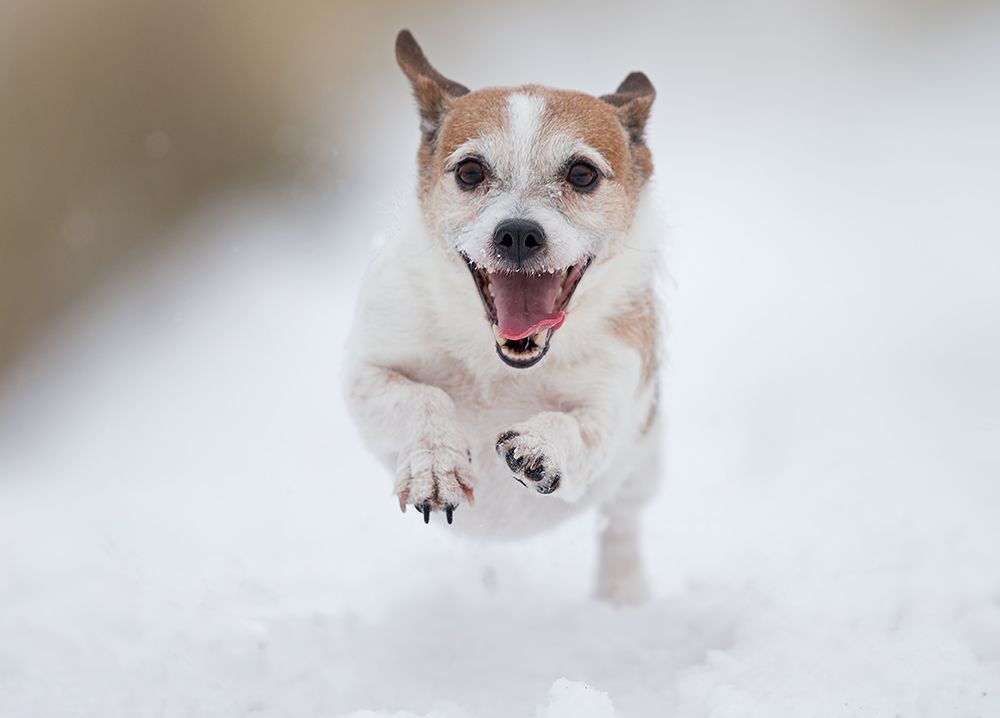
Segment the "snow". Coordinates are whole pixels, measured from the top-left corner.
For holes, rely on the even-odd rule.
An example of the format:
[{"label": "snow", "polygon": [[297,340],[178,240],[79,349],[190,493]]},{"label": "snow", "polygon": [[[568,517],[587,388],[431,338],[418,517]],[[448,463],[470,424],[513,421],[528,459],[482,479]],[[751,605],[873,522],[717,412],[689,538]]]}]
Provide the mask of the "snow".
[{"label": "snow", "polygon": [[[390,479],[363,450],[339,400],[338,367],[366,243],[381,221],[370,192],[314,200],[261,191],[222,199],[173,229],[168,256],[136,268],[79,305],[0,389],[0,716],[423,718],[696,718],[993,718],[1000,715],[1000,349],[995,136],[1000,102],[973,83],[902,83],[889,102],[875,73],[870,85],[847,91],[854,113],[828,114],[821,104],[778,121],[705,122],[705,107],[675,102],[652,137],[670,229],[669,354],[664,373],[666,488],[646,512],[643,537],[655,598],[640,608],[614,609],[589,599],[595,519],[587,516],[526,542],[470,543],[395,507]],[[948,72],[945,51],[895,65],[932,79]]]},{"label": "snow", "polygon": [[588,517],[521,544],[475,544],[397,511],[388,478],[362,449],[337,397],[338,360],[362,259],[318,238],[340,230],[335,213],[249,197],[234,199],[178,228],[177,253],[110,286],[66,323],[5,388],[0,419],[0,715],[327,716],[587,716],[1000,716],[1000,537],[994,336],[961,331],[997,292],[992,284],[964,285],[962,295],[925,294],[899,276],[887,286],[908,294],[918,318],[888,327],[861,287],[829,314],[821,300],[777,296],[802,290],[793,266],[774,273],[766,293],[745,293],[737,310],[716,291],[746,292],[776,259],[761,252],[750,272],[723,272],[696,247],[674,250],[667,398],[668,486],[646,514],[645,544],[657,598],[643,608],[613,609],[588,599],[594,520]]}]

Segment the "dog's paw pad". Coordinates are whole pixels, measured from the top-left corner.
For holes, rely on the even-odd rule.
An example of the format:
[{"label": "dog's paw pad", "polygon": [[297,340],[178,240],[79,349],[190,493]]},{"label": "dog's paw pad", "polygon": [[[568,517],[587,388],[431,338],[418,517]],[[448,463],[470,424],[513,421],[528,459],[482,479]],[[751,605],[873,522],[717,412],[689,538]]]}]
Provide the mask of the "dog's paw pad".
[{"label": "dog's paw pad", "polygon": [[541,494],[550,494],[558,489],[561,481],[561,476],[557,472],[550,477],[539,481],[536,491]]},{"label": "dog's paw pad", "polygon": [[550,494],[557,490],[562,479],[551,448],[544,440],[530,433],[508,430],[499,435],[496,442],[496,452],[505,461],[515,480],[525,486],[533,486],[539,494]]}]

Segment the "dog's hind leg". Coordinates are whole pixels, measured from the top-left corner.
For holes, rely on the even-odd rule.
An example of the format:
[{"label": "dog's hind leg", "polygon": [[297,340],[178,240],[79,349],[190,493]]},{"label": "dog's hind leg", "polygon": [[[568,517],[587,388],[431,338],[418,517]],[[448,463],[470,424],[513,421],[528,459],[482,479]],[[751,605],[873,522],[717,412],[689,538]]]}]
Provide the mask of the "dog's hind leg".
[{"label": "dog's hind leg", "polygon": [[633,473],[626,478],[618,492],[601,505],[600,512],[603,519],[603,529],[599,536],[597,573],[595,592],[598,599],[615,604],[634,604],[644,602],[649,593],[640,547],[640,514],[643,507],[655,493],[660,480],[661,471],[659,438],[655,424],[648,432],[638,450],[641,454]]}]

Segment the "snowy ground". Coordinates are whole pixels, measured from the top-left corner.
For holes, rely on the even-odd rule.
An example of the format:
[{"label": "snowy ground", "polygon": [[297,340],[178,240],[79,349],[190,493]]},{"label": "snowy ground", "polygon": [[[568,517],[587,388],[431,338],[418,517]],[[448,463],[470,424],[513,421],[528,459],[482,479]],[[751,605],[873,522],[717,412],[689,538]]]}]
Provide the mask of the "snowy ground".
[{"label": "snowy ground", "polygon": [[588,518],[527,543],[484,546],[463,542],[396,509],[387,478],[361,448],[337,398],[336,373],[360,259],[315,239],[336,228],[337,219],[248,198],[228,203],[178,229],[179,236],[215,238],[107,289],[29,362],[5,393],[0,418],[0,716],[411,716],[595,716],[1000,716],[1000,498],[996,366],[1000,357],[991,284],[965,283],[966,296],[925,292],[923,278],[869,281],[860,269],[842,293],[838,266],[819,268],[755,248],[721,263],[740,243],[707,227],[698,235],[728,248],[676,247],[667,384],[669,479],[665,493],[648,511],[645,542],[658,598],[643,608],[616,611],[588,600],[593,524]]},{"label": "snowy ground", "polygon": [[375,200],[328,203],[251,193],[220,201],[175,229],[174,253],[107,286],[63,322],[0,390],[0,717],[94,717],[538,718],[751,717],[994,718],[1000,715],[1000,303],[997,233],[997,99],[929,55],[923,68],[905,59],[906,77],[863,75],[830,92],[850,100],[852,112],[833,115],[820,103],[747,118],[737,133],[722,119],[665,95],[654,143],[671,230],[665,491],[647,511],[644,538],[656,598],[640,609],[614,610],[588,599],[595,522],[588,516],[523,544],[472,544],[397,510],[386,475],[363,451],[339,401],[337,373],[365,242],[379,218],[367,213]]}]

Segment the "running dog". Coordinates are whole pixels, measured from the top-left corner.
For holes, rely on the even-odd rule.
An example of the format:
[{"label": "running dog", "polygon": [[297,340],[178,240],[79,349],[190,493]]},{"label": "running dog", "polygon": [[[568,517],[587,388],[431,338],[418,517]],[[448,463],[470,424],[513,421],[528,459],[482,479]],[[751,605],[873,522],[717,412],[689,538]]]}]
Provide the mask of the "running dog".
[{"label": "running dog", "polygon": [[472,91],[433,68],[411,34],[404,30],[397,36],[396,57],[419,106],[421,140],[417,157],[419,210],[378,252],[364,281],[351,336],[346,381],[347,404],[366,441],[393,472],[400,509],[413,505],[427,523],[437,511],[453,528],[489,536],[522,535],[544,529],[592,505],[602,513],[597,594],[616,603],[640,601],[646,592],[638,545],[638,511],[655,490],[659,474],[657,397],[658,304],[655,298],[660,231],[643,193],[654,167],[643,133],[656,92],[644,73],[630,73],[615,92],[601,97],[533,85]]}]

